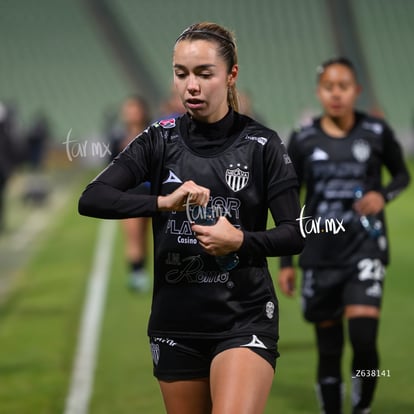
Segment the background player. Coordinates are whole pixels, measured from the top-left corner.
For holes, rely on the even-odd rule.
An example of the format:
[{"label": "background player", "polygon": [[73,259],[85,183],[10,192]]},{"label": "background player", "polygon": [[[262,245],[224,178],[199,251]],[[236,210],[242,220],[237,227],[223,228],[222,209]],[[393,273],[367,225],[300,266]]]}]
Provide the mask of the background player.
[{"label": "background player", "polygon": [[[128,285],[132,290],[141,291],[147,291],[150,287],[150,280],[145,268],[147,251],[147,234],[149,219],[145,217],[136,217],[123,220],[122,225],[125,237],[125,252],[128,264],[129,273],[128,276]],[[110,136],[111,150],[112,157],[114,157],[121,151],[148,126],[151,117],[148,105],[145,99],[138,95],[131,95],[125,99],[121,106],[120,116],[121,120],[121,125],[116,125],[112,128]],[[149,183],[143,183],[128,191],[138,194],[149,194]]]},{"label": "background player", "polygon": [[[343,57],[324,62],[317,71],[317,94],[324,111],[321,117],[292,135],[288,150],[300,181],[306,188],[306,207],[301,217],[302,230],[307,237],[306,245],[299,262],[303,270],[302,291],[304,317],[315,324],[318,352],[317,384],[324,414],[337,414],[342,412],[341,401],[341,359],[344,340],[342,318],[348,319],[348,332],[353,351],[352,369],[354,413],[369,413],[377,378],[371,374],[380,367],[376,342],[385,268],[388,263],[388,244],[383,210],[386,203],[392,200],[408,185],[409,177],[400,147],[390,128],[383,120],[354,110],[354,106],[360,90],[352,63]],[[279,284],[284,294],[292,295],[295,287],[295,273],[290,256],[281,259]],[[381,181],[381,169],[384,164],[392,176],[390,182],[384,186]],[[321,232],[315,230],[312,220],[320,220]]]},{"label": "background player", "polygon": [[[85,190],[79,201],[79,213],[102,218],[153,217],[155,272],[153,300],[148,330],[154,364],[154,375],[158,378],[168,414],[258,414],[263,412],[271,386],[277,357],[278,323],[278,304],[265,257],[298,253],[304,245],[296,219],[299,213],[296,175],[280,139],[275,132],[237,112],[236,80],[238,75],[237,52],[234,38],[228,30],[213,23],[199,23],[189,27],[176,40],[173,57],[174,83],[187,112],[183,117],[157,122],[133,141]],[[151,195],[139,195],[124,192],[146,179],[151,182]],[[221,267],[216,258],[230,254],[238,256],[239,264],[233,269]],[[208,226],[193,223],[207,211],[206,206],[214,212],[216,224]],[[278,227],[266,230],[269,208]],[[189,200],[187,214],[182,210]]]}]

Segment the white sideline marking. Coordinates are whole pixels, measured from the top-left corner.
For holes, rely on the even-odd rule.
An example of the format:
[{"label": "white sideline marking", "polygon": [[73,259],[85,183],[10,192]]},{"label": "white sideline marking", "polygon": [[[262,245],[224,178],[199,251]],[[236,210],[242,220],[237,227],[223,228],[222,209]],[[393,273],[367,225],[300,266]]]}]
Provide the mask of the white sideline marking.
[{"label": "white sideline marking", "polygon": [[112,257],[112,250],[116,227],[116,221],[103,220],[100,225],[92,270],[90,274],[88,286],[78,338],[78,343],[73,368],[70,389],[66,400],[66,404],[64,414],[87,414],[93,386],[93,382],[101,323],[106,294],[109,273]]}]

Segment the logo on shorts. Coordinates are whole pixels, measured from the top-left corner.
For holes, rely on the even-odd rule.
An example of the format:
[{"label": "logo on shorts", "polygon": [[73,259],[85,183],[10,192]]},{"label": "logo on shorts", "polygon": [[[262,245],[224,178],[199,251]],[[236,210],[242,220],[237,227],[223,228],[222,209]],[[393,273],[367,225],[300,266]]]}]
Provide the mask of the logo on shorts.
[{"label": "logo on shorts", "polygon": [[268,349],[264,343],[260,340],[258,338],[256,335],[252,335],[252,339],[249,343],[242,345],[239,346],[242,347],[253,347],[265,349]]},{"label": "logo on shorts", "polygon": [[247,185],[249,178],[249,173],[247,170],[248,167],[245,165],[241,170],[241,164],[238,163],[236,166],[232,164],[229,165],[229,169],[226,170],[225,178],[228,185],[235,193],[243,189]]},{"label": "logo on shorts", "polygon": [[304,271],[303,276],[303,284],[302,293],[303,297],[313,298],[311,297],[313,297],[315,293],[314,286],[314,279],[313,270],[309,269],[308,269]]},{"label": "logo on shorts", "polygon": [[266,304],[265,313],[266,311],[266,316],[270,319],[272,319],[274,315],[275,306],[273,302],[269,301]]},{"label": "logo on shorts", "polygon": [[381,286],[378,282],[374,282],[374,283],[371,287],[367,288],[365,292],[367,296],[375,297],[376,298],[380,298],[382,295],[382,290]]},{"label": "logo on shorts", "polygon": [[160,349],[159,345],[151,342],[151,345],[150,343],[152,357],[155,365],[158,365],[160,354]]}]

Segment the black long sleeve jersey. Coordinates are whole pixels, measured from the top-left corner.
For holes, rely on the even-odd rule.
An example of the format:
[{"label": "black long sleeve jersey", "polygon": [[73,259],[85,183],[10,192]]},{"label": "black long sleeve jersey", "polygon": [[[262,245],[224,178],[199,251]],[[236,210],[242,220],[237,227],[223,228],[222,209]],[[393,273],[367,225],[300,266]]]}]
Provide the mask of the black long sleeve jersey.
[{"label": "black long sleeve jersey", "polygon": [[[388,264],[389,260],[388,244],[383,211],[375,218],[382,223],[383,236],[373,237],[362,227],[360,218],[353,208],[358,189],[364,193],[372,190],[380,192],[387,202],[395,198],[409,183],[409,174],[405,164],[401,148],[389,126],[382,120],[357,111],[355,125],[347,136],[341,139],[330,137],[321,129],[320,118],[314,119],[313,123],[292,134],[288,147],[288,151],[296,170],[300,183],[304,185],[306,191],[305,206],[301,215],[301,228],[306,237],[306,245],[300,257],[299,264],[304,268],[333,267],[353,265],[365,258],[378,259],[384,264]],[[390,171],[391,179],[387,185],[383,186],[381,178],[382,165]],[[282,267],[291,265],[292,257],[283,257],[281,261]]]},{"label": "black long sleeve jersey", "polygon": [[[300,209],[299,205],[296,174],[282,142],[275,132],[240,114],[230,111],[226,118],[215,125],[197,124],[187,115],[174,119],[161,121],[151,126],[140,135],[86,188],[79,201],[79,213],[104,218],[123,218],[141,216],[152,216],[154,241],[154,281],[153,300],[148,331],[149,335],[160,335],[202,337],[223,337],[254,332],[277,337],[277,300],[272,281],[267,268],[266,257],[299,253],[303,246],[297,219]],[[244,232],[244,242],[238,253],[241,263],[231,272],[221,271],[214,258],[203,251],[191,229],[190,222],[185,212],[158,212],[156,202],[157,196],[171,193],[189,179],[212,190],[209,204]],[[151,195],[145,196],[125,192],[143,181],[151,182]],[[269,207],[276,224],[275,228],[266,230]],[[191,213],[197,215],[203,212],[196,207]]]}]

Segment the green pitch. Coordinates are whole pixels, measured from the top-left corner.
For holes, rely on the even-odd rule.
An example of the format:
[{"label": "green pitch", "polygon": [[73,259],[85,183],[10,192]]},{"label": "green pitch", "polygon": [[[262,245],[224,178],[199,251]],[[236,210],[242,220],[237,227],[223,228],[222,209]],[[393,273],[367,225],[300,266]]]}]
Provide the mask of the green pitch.
[{"label": "green pitch", "polygon": [[[8,300],[0,306],[0,412],[10,414],[62,414],[68,389],[88,274],[90,270],[99,221],[77,216],[76,206],[79,193],[75,193],[60,221],[51,231],[36,255],[25,268],[19,272],[19,281]],[[102,329],[94,387],[89,414],[160,414],[164,412],[162,401],[156,380],[152,376],[151,356],[146,335],[146,325],[150,308],[151,295],[131,293],[126,286],[126,269],[124,261],[122,233],[118,230]],[[373,410],[377,414],[405,414],[414,412],[414,397],[411,384],[414,367],[412,352],[414,348],[414,316],[412,301],[414,282],[412,275],[414,260],[412,245],[414,193],[412,187],[387,207],[392,261],[387,273],[379,342],[381,357],[380,369],[389,370],[390,376],[380,378]],[[301,414],[319,413],[313,389],[315,370],[314,338],[312,328],[301,319],[299,298],[288,299],[280,296],[280,357],[266,413]],[[343,363],[343,372],[347,385],[346,400],[349,408],[350,376],[348,372],[350,354],[348,346]],[[271,260],[273,275],[277,274],[276,260]],[[414,162],[410,162],[411,172],[414,177]]]}]

